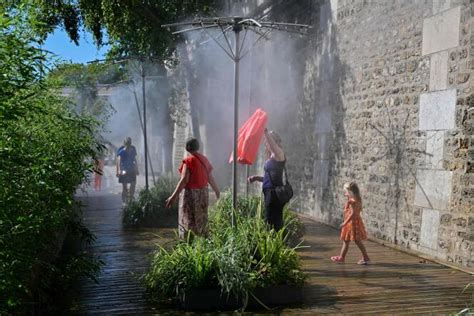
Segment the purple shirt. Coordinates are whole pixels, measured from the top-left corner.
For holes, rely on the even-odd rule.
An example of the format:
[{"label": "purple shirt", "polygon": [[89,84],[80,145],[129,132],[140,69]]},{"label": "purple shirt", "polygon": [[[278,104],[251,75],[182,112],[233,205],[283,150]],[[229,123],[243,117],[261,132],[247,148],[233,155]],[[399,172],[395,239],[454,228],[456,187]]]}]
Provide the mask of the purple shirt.
[{"label": "purple shirt", "polygon": [[265,162],[264,167],[264,173],[263,180],[262,189],[266,189],[273,188],[276,186],[283,186],[283,172],[285,165],[286,161],[277,161],[271,158]]}]

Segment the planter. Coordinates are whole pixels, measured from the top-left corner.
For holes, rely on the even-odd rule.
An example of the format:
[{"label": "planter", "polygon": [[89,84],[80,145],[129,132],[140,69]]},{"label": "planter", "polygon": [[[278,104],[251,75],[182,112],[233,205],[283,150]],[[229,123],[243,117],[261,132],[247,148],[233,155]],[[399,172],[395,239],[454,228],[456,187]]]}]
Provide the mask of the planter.
[{"label": "planter", "polygon": [[[289,305],[301,304],[303,301],[303,286],[285,285],[278,285],[268,288],[259,288],[254,291],[254,296],[258,298],[262,302],[266,305],[274,306]],[[256,307],[261,305],[252,297],[248,300],[253,302]]]},{"label": "planter", "polygon": [[227,296],[225,293],[221,293],[221,289],[190,289],[183,294],[180,298],[179,303],[182,308],[188,310],[223,310],[236,309],[242,306],[241,300],[232,295]]},{"label": "planter", "polygon": [[[185,292],[183,296],[180,299],[181,307],[187,310],[230,310],[240,308],[243,306],[242,300],[232,295],[227,296],[226,294],[221,293],[220,289],[192,289]],[[303,295],[302,286],[278,285],[266,288],[259,288],[254,291],[253,294],[260,302],[259,302],[251,295],[249,295],[247,307],[254,308],[264,308],[260,303],[261,302],[268,307],[283,306],[301,304],[303,300]]]}]

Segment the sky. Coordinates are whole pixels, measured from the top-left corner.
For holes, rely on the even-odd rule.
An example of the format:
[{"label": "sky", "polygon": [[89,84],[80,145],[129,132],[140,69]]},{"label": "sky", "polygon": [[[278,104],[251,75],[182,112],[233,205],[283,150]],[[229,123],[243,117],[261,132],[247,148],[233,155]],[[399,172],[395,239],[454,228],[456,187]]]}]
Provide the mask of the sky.
[{"label": "sky", "polygon": [[53,53],[66,62],[81,63],[86,63],[93,60],[99,59],[103,59],[108,47],[97,48],[94,44],[91,33],[82,32],[80,37],[79,46],[76,46],[69,38],[65,31],[59,28],[57,28],[54,33],[50,34],[42,47],[47,50]]}]

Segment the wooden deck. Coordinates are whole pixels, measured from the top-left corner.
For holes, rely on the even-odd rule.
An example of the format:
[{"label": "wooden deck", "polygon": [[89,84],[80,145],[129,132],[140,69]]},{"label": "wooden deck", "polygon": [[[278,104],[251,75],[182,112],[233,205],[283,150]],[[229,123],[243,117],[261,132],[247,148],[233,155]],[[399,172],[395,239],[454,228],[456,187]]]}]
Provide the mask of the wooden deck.
[{"label": "wooden deck", "polygon": [[[373,242],[367,242],[366,246],[374,264],[367,266],[360,266],[356,264],[360,256],[356,246],[352,244],[345,264],[336,264],[329,261],[330,256],[338,254],[341,244],[338,238],[338,231],[308,219],[304,219],[306,226],[305,244],[311,247],[300,251],[304,269],[310,276],[304,291],[305,302],[302,307],[271,311],[284,314],[309,315],[328,313],[337,314],[425,314],[440,315],[458,312],[466,306],[470,299],[469,294],[461,294],[463,287],[474,280],[472,275],[445,267],[383,246]],[[97,241],[89,250],[103,260],[105,264],[98,279],[99,283],[85,282],[81,289],[81,294],[73,311],[83,314],[123,315],[136,314],[183,314],[183,311],[170,311],[150,306],[143,297],[143,290],[138,279],[139,275],[145,271],[149,260],[149,253],[155,249],[154,243],[166,240],[173,236],[174,232],[169,229],[151,230],[123,230],[121,223],[121,205],[119,195],[92,196],[80,198],[86,206],[84,215],[86,224],[97,237]],[[165,238],[160,239],[157,234]]]}]

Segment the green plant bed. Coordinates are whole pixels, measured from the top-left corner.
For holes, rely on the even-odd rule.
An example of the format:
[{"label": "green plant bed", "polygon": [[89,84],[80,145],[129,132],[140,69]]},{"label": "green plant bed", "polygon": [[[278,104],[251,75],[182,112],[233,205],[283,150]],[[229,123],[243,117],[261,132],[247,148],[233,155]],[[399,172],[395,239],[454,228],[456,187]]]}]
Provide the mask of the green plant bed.
[{"label": "green plant bed", "polygon": [[[198,308],[191,300],[205,301],[194,294],[200,292],[204,295],[214,295],[214,301],[218,306],[211,305],[217,309],[234,308],[236,302],[243,308],[263,291],[282,286],[297,288],[303,285],[305,278],[296,249],[301,246],[288,247],[288,237],[298,231],[302,225],[297,216],[291,216],[292,220],[280,231],[269,230],[262,218],[262,206],[261,199],[257,197],[239,199],[237,210],[234,215],[235,227],[231,227],[232,197],[227,193],[209,212],[209,233],[207,238],[196,236],[189,234],[186,240],[180,240],[170,250],[162,246],[154,255],[149,272],[143,278],[152,299],[161,302],[181,302],[185,308]],[[268,304],[274,305],[275,301]]]},{"label": "green plant bed", "polygon": [[[57,269],[56,258],[69,224],[74,214],[73,194],[92,170],[91,160],[104,148],[100,143],[101,122],[84,110],[82,105],[75,106],[74,100],[61,96],[62,87],[50,77],[43,77],[50,72],[53,63],[47,61],[48,54],[41,48],[42,36],[35,35],[35,31],[42,23],[37,22],[22,10],[23,6],[14,5],[16,9],[5,9],[0,20],[0,66],[2,73],[0,80],[0,180],[1,188],[0,194],[0,315],[13,315],[36,314],[34,309],[48,299],[47,290]],[[66,268],[64,274],[69,276],[70,269]],[[30,20],[33,27],[25,27]]]},{"label": "green plant bed", "polygon": [[122,221],[125,226],[134,227],[169,227],[176,228],[178,225],[178,209],[176,204],[169,209],[165,208],[165,201],[172,193],[178,181],[176,178],[166,177],[162,177],[158,179],[155,187],[150,188],[149,191],[143,190],[139,194],[138,199],[131,201],[123,210],[123,216]]}]

